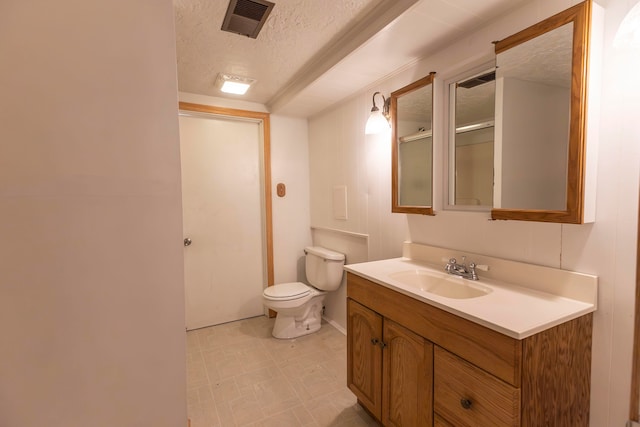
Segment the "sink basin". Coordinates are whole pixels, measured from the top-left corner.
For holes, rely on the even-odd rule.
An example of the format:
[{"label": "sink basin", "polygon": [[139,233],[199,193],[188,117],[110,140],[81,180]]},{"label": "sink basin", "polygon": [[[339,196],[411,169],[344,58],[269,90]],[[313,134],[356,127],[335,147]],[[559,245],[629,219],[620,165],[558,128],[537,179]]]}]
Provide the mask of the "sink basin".
[{"label": "sink basin", "polygon": [[464,299],[480,297],[488,294],[493,291],[489,288],[473,282],[469,280],[441,273],[431,272],[427,270],[409,270],[389,274],[390,278],[404,284],[425,292],[448,298],[459,299]]}]

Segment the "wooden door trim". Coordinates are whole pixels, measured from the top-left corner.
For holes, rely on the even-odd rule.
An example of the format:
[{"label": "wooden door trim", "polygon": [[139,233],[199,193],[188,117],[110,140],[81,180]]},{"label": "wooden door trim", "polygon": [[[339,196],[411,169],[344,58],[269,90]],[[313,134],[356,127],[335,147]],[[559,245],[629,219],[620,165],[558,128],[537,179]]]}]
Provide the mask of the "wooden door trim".
[{"label": "wooden door trim", "polygon": [[267,266],[267,286],[271,286],[274,284],[273,239],[272,212],[271,171],[270,140],[270,114],[268,113],[220,107],[183,102],[179,102],[179,110],[183,111],[204,113],[218,116],[222,116],[235,118],[254,119],[262,123],[263,137],[263,162],[264,180],[265,238],[266,260]]}]

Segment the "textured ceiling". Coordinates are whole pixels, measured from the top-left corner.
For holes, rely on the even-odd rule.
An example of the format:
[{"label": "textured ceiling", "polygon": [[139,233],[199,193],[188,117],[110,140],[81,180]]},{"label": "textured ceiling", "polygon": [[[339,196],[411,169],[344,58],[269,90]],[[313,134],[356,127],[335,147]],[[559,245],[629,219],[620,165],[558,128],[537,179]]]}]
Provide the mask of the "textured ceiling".
[{"label": "textured ceiling", "polygon": [[[220,30],[229,0],[174,0],[177,41],[178,82],[180,91],[213,96],[238,99],[265,104],[271,112],[308,118],[349,96],[472,31],[498,16],[529,0],[273,0],[276,4],[256,40]],[[245,96],[227,95],[215,88],[214,81],[219,71],[258,79]]]},{"label": "textured ceiling", "polygon": [[573,24],[569,23],[541,35],[533,39],[505,51],[497,55],[497,77],[508,77],[535,82],[548,85],[570,88],[571,84]]},{"label": "textured ceiling", "polygon": [[330,42],[335,35],[341,33],[368,6],[375,4],[380,0],[274,0],[276,4],[260,33],[256,39],[220,30],[228,4],[228,0],[174,0],[177,41],[179,86],[180,91],[216,96],[222,96],[214,85],[217,72],[224,72],[258,79],[257,83],[251,88],[250,101],[266,104],[319,49]]}]

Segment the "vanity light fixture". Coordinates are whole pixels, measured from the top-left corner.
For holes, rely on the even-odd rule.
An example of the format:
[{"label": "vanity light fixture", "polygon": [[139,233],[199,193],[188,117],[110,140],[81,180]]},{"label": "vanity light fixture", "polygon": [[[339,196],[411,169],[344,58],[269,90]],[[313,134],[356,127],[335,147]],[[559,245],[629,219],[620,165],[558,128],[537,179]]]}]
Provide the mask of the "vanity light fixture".
[{"label": "vanity light fixture", "polygon": [[223,92],[227,93],[240,95],[244,95],[252,84],[257,80],[253,79],[224,73],[219,73],[216,80],[216,86]]},{"label": "vanity light fixture", "polygon": [[[366,124],[365,130],[365,134],[375,134],[380,133],[390,128],[389,117],[390,119],[390,104],[391,100],[390,98],[386,98],[379,92],[375,92],[372,97],[373,105],[371,112]],[[383,107],[382,111],[376,106],[375,99],[375,95],[380,95],[383,100]]]},{"label": "vanity light fixture", "polygon": [[616,48],[640,48],[640,1],[631,8],[624,18],[619,27],[614,39],[613,46]]}]

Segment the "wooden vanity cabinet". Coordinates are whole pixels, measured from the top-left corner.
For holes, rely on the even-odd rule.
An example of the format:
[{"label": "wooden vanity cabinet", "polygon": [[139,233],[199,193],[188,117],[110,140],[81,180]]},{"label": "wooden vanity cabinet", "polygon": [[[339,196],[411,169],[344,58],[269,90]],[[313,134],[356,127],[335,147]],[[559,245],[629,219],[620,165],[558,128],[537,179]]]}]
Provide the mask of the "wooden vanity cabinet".
[{"label": "wooden vanity cabinet", "polygon": [[432,395],[433,389],[433,345],[422,337],[391,320],[385,319],[374,311],[352,300],[348,300],[348,328],[351,332],[348,354],[348,384],[360,402],[369,412],[386,426],[413,426],[420,427],[433,425]]},{"label": "wooden vanity cabinet", "polygon": [[525,426],[587,427],[589,421],[592,315],[588,314],[521,340],[515,339],[348,272],[347,331],[347,382],[360,404],[385,426],[485,427]]},{"label": "wooden vanity cabinet", "polygon": [[347,320],[348,340],[347,365],[347,376],[348,386],[357,397],[361,405],[367,409],[377,419],[382,419],[382,348],[379,344],[382,340],[382,316],[350,299],[347,300],[347,310],[348,316]]}]

